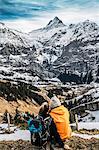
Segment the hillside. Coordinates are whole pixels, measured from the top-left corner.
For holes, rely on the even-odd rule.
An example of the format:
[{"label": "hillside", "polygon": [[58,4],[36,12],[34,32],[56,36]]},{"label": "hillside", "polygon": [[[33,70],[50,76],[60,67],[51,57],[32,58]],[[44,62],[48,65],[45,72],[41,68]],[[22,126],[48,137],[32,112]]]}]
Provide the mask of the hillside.
[{"label": "hillside", "polygon": [[71,115],[70,117],[70,121],[73,122],[75,121],[75,114],[78,114],[79,120],[80,121],[88,121],[86,120],[93,121],[98,120],[96,113],[93,112],[99,110],[99,85],[97,84],[83,85],[62,85],[64,84],[56,85],[52,84],[46,85],[45,84],[40,86],[41,85],[33,86],[32,84],[28,84],[23,82],[15,82],[11,81],[4,80],[6,81],[0,81],[0,115],[2,116],[6,110],[13,116],[15,115],[16,108],[18,108],[19,112],[25,112],[27,111],[34,114],[38,112],[40,110],[38,109],[43,102],[51,100],[47,97],[49,96],[49,97],[54,94],[60,99],[61,103],[69,109]]},{"label": "hillside", "polygon": [[14,116],[16,112],[16,108],[18,108],[19,112],[23,113],[24,112],[30,112],[32,115],[32,113],[37,114],[38,113],[38,109],[39,105],[38,107],[35,105],[29,100],[24,101],[22,100],[11,101],[9,102],[3,98],[1,96],[0,99],[0,116],[2,116],[6,111],[6,110],[13,116]]}]

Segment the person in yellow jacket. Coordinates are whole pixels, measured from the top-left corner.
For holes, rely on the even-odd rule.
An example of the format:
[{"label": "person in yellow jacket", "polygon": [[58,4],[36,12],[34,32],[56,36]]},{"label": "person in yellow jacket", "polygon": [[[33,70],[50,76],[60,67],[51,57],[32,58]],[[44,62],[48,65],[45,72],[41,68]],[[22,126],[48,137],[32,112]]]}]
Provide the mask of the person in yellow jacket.
[{"label": "person in yellow jacket", "polygon": [[[59,132],[60,137],[63,142],[67,140],[65,139],[69,139],[71,136],[71,132],[72,134],[71,128],[69,122],[69,112],[67,108],[66,108],[62,105],[61,104],[60,100],[54,95],[55,96],[51,98],[50,104],[49,108],[50,106],[50,116],[52,117],[57,129],[58,134]],[[65,149],[71,149],[67,146],[69,145],[64,146],[67,148]]]}]

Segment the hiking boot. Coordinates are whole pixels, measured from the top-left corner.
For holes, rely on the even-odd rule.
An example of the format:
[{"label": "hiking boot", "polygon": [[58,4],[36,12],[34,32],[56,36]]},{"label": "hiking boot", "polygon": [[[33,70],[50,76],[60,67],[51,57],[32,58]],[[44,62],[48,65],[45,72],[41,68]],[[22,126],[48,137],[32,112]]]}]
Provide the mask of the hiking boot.
[{"label": "hiking boot", "polygon": [[51,144],[50,146],[50,150],[58,150],[56,149],[60,150],[64,150],[64,148],[62,148],[58,145]]},{"label": "hiking boot", "polygon": [[71,150],[71,148],[66,144],[64,144],[64,149],[67,150]]}]

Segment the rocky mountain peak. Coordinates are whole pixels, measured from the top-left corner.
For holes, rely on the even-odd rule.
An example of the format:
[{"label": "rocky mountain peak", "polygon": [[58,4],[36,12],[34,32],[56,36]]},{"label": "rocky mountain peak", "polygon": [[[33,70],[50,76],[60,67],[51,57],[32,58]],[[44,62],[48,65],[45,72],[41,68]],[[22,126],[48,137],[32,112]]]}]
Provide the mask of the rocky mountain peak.
[{"label": "rocky mountain peak", "polygon": [[56,17],[48,23],[46,27],[47,28],[55,28],[65,26],[61,20],[57,17]]},{"label": "rocky mountain peak", "polygon": [[78,29],[83,30],[86,32],[91,31],[95,31],[99,29],[98,25],[96,23],[89,20],[85,20],[84,22],[79,23],[75,26],[77,30]]},{"label": "rocky mountain peak", "polygon": [[83,25],[95,27],[99,27],[98,26],[96,23],[89,20],[85,20],[83,23]]}]

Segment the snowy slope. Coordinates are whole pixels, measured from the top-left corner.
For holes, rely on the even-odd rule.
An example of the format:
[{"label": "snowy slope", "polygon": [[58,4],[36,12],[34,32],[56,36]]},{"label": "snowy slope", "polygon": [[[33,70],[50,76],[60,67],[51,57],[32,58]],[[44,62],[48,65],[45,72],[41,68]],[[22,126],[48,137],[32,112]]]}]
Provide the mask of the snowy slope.
[{"label": "snowy slope", "polygon": [[[81,119],[83,120],[81,121],[86,122],[94,122],[92,123],[97,122],[99,122],[99,111],[98,110],[96,111],[88,111],[89,114]],[[94,118],[94,119],[93,120],[93,118]],[[94,124],[93,123],[93,125],[94,125]],[[99,128],[99,125],[98,126]]]},{"label": "snowy slope", "polygon": [[[14,126],[9,128],[11,129],[10,130],[15,132],[11,134],[2,134],[1,130],[0,132],[1,134],[0,135],[0,141],[4,141],[2,140],[6,141],[9,141],[14,140],[15,141],[20,139],[28,141],[26,140],[30,140],[30,132],[27,130],[21,130],[18,128]],[[0,128],[3,129],[7,129],[8,127],[8,125],[6,124],[0,124]],[[2,129],[2,131],[3,131],[3,130]]]},{"label": "snowy slope", "polygon": [[[11,134],[0,134],[0,141],[15,141],[20,139],[28,141],[30,141],[30,132],[27,130],[20,130],[19,128],[15,127],[11,127],[11,129],[13,132],[15,128],[15,132]],[[93,123],[95,124],[89,123],[80,124],[82,123],[79,124],[79,129],[84,129],[82,128],[87,129],[99,129],[99,123]],[[76,136],[86,139],[95,138],[99,139],[99,134],[95,135],[82,134],[72,133],[72,136]],[[0,127],[3,128],[7,129],[7,124],[0,124]]]}]

